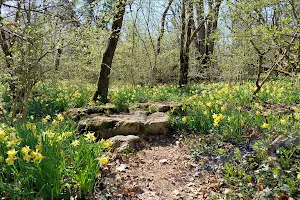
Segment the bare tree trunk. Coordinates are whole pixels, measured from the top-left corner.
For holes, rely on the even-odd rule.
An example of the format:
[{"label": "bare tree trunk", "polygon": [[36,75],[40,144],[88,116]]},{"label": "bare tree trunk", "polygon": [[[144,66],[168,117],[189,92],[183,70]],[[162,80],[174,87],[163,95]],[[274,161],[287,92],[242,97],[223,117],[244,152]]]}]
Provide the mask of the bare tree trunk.
[{"label": "bare tree trunk", "polygon": [[184,0],[182,1],[181,16],[181,35],[180,42],[181,40],[180,51],[180,70],[179,85],[180,87],[187,83],[187,79],[185,73],[186,75],[186,67],[187,67],[185,55],[185,47],[186,29],[186,1]]},{"label": "bare tree trunk", "polygon": [[[3,31],[5,30],[0,29],[0,41],[1,47],[5,57],[6,66],[7,72],[12,78],[13,76],[13,55],[11,51],[11,46],[10,48],[11,40],[10,42],[8,38],[7,40],[6,33]],[[16,95],[16,85],[13,80],[9,80],[9,85],[12,96],[13,96],[14,99]],[[18,5],[16,13],[15,21],[18,21],[20,10],[20,1],[18,1]],[[0,23],[3,19],[1,15],[2,14],[1,11],[3,0],[0,0]]]},{"label": "bare tree trunk", "polygon": [[[198,57],[197,55],[198,65],[196,70],[198,74],[204,66],[207,64],[206,53],[205,40],[206,42],[206,30],[205,23],[203,23],[200,28],[197,35],[197,39],[196,46],[199,53]],[[204,18],[204,9],[203,0],[202,0],[198,3],[200,4],[196,6],[197,20],[198,22]]]},{"label": "bare tree trunk", "polygon": [[188,17],[187,21],[188,23],[186,25],[186,13],[185,15],[186,9],[186,5],[184,0],[182,3],[182,16],[181,14],[182,20],[182,25],[181,42],[180,61],[180,73],[179,86],[181,87],[187,84],[188,82],[189,59],[189,52],[191,40],[192,30],[191,30],[193,23],[193,9],[192,4],[189,0],[188,5]]},{"label": "bare tree trunk", "polygon": [[[208,29],[208,37],[215,33],[218,27],[218,20],[220,7],[222,0],[217,0],[215,5],[214,10],[210,11],[212,12],[212,21],[207,24],[209,24]],[[207,45],[207,52],[208,56],[211,56],[213,54],[215,42],[215,37],[213,36],[210,38],[209,39]]]},{"label": "bare tree trunk", "polygon": [[[215,38],[212,36],[216,31],[218,27],[218,19],[220,7],[222,0],[218,0],[214,1],[210,0],[209,2],[208,0],[209,7],[209,11],[210,19],[205,21],[199,29],[197,36],[198,43],[197,48],[199,55],[197,59],[199,62],[197,69],[197,73],[202,72],[208,67],[211,55],[213,54],[215,42]],[[204,8],[203,1],[204,0],[200,1],[198,6],[196,6],[196,11],[198,19],[198,21],[204,19]],[[200,4],[202,6],[202,10],[200,6]],[[205,25],[206,22],[206,27]]]},{"label": "bare tree trunk", "polygon": [[118,42],[122,26],[124,16],[125,12],[126,0],[119,0],[117,3],[116,9],[117,9],[116,13],[113,19],[112,28],[112,32],[108,41],[108,44],[103,56],[100,74],[98,82],[98,86],[97,90],[94,95],[93,100],[94,101],[96,101],[100,95],[101,99],[100,100],[105,103],[107,102],[108,91],[109,83],[109,77],[113,59],[114,55]]},{"label": "bare tree trunk", "polygon": [[161,50],[161,41],[163,37],[165,29],[164,29],[166,17],[167,16],[167,12],[168,12],[173,2],[173,0],[169,0],[168,6],[167,7],[164,12],[162,16],[161,24],[161,28],[160,33],[158,38],[157,43],[156,55],[159,55]]},{"label": "bare tree trunk", "polygon": [[62,46],[61,48],[60,46],[57,50],[57,53],[55,61],[55,66],[54,67],[55,71],[59,71],[59,69],[60,61],[63,50]]}]

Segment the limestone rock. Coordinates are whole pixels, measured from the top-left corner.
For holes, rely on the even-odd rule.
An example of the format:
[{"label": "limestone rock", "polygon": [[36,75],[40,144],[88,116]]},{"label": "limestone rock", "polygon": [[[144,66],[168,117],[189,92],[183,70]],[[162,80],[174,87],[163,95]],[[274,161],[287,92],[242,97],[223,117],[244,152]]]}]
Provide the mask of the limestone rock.
[{"label": "limestone rock", "polygon": [[131,135],[123,136],[125,135],[118,135],[108,139],[113,142],[113,148],[117,150],[118,152],[122,152],[126,150],[139,150],[144,147],[144,142],[139,136]]},{"label": "limestone rock", "polygon": [[78,122],[78,132],[83,133],[89,131],[93,131],[98,138],[107,138],[112,137],[116,135],[131,135],[129,134],[138,135],[151,135],[164,134],[168,133],[171,125],[170,122],[169,117],[164,114],[166,113],[157,113],[151,114],[147,116],[145,112],[134,112],[136,113],[123,114],[107,115],[95,116],[91,115]]},{"label": "limestone rock", "polygon": [[145,123],[144,124],[144,131],[146,135],[165,134],[167,134],[171,125],[169,117],[165,115],[167,114],[159,112],[158,112],[150,115],[148,117]]},{"label": "limestone rock", "polygon": [[179,112],[181,107],[182,106],[178,104],[173,102],[165,102],[153,103],[147,102],[149,103],[139,103],[134,105],[129,108],[130,111],[138,110],[142,110],[146,111],[150,113],[160,112],[164,112],[165,113],[170,111],[173,110],[173,112]]},{"label": "limestone rock", "polygon": [[105,104],[107,105],[95,106],[91,106],[84,108],[76,108],[70,109],[64,113],[64,116],[68,118],[70,118],[76,121],[78,121],[83,118],[89,115],[98,114],[112,114],[117,112],[117,110],[115,106],[111,104]]}]

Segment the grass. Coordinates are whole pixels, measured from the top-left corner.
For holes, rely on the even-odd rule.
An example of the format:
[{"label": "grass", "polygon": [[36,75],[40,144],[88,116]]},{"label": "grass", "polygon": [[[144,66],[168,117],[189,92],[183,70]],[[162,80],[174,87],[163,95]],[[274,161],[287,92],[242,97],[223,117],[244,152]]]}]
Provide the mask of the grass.
[{"label": "grass", "polygon": [[[273,199],[282,194],[289,195],[296,199],[300,197],[300,152],[299,139],[300,131],[300,87],[292,79],[277,79],[266,83],[261,92],[253,99],[254,82],[249,81],[239,84],[229,85],[223,82],[206,84],[192,84],[184,88],[179,88],[174,85],[162,85],[151,88],[138,86],[134,87],[125,86],[111,89],[109,95],[110,102],[121,111],[130,105],[140,102],[152,102],[173,101],[182,104],[182,113],[170,113],[173,127],[180,134],[193,134],[202,139],[189,143],[192,157],[206,170],[221,174],[225,184],[230,190],[229,197],[236,198]],[[65,84],[55,84],[45,83],[38,86],[29,106],[29,116],[27,125],[15,124],[13,128],[3,121],[1,129],[6,135],[6,139],[0,139],[1,177],[1,195],[13,198],[62,198],[62,194],[68,196],[74,194],[85,195],[93,192],[93,187],[101,166],[101,162],[107,163],[107,153],[109,149],[103,142],[98,142],[88,139],[90,135],[80,136],[76,134],[74,122],[63,120],[57,114],[73,107],[80,107],[93,104],[89,102],[93,92],[91,86],[72,87]],[[34,152],[41,153],[44,158],[36,161],[32,155],[29,162],[23,159],[21,148],[27,146]],[[13,149],[17,151],[16,158],[13,165],[8,165],[5,161],[8,157],[7,152]],[[8,147],[7,142],[17,140],[15,147]],[[41,151],[35,149],[37,144],[42,144]],[[216,198],[223,198],[224,194],[216,193]],[[10,102],[5,97],[3,101]]]}]

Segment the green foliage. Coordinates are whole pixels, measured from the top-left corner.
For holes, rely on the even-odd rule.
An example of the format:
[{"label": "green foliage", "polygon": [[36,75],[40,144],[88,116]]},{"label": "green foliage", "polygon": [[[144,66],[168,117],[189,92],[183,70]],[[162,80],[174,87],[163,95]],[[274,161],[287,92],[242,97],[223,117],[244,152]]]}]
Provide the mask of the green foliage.
[{"label": "green foliage", "polygon": [[106,164],[108,159],[106,156],[111,144],[103,140],[99,142],[95,142],[95,138],[91,132],[85,135],[77,136],[75,132],[75,123],[70,121],[64,121],[62,115],[58,115],[52,121],[49,115],[41,121],[43,122],[32,123],[28,122],[26,125],[16,124],[14,128],[8,126],[3,124],[0,129],[0,151],[1,163],[0,161],[1,173],[0,179],[1,196],[9,197],[13,199],[25,199],[42,198],[49,199],[68,198],[72,195],[84,196],[92,193],[94,188],[94,184],[99,172],[102,163]]},{"label": "green foliage", "polygon": [[[177,131],[198,134],[199,140],[190,144],[192,156],[200,162],[204,170],[211,170],[221,173],[227,186],[231,189],[230,196],[237,198],[241,196],[255,198],[277,198],[279,192],[298,198],[300,180],[297,178],[299,171],[299,146],[297,142],[299,138],[299,109],[298,105],[300,89],[292,79],[274,79],[266,84],[254,101],[252,96],[253,88],[253,82],[249,81],[239,85],[229,85],[224,83],[202,84],[193,84],[184,88],[179,88],[175,86],[164,85],[151,88],[143,87],[132,88],[127,86],[111,91],[110,100],[117,105],[127,105],[139,102],[166,101],[174,101],[182,104],[180,113],[170,113],[173,126]],[[258,189],[258,184],[263,189]]]},{"label": "green foliage", "polygon": [[33,116],[34,118],[38,118],[43,117],[47,115],[53,116],[57,113],[64,112],[69,108],[82,107],[88,104],[90,99],[89,98],[91,95],[91,91],[86,88],[88,87],[80,86],[74,86],[70,87],[65,84],[51,83],[46,83],[38,85],[36,93],[29,103],[29,116]]}]

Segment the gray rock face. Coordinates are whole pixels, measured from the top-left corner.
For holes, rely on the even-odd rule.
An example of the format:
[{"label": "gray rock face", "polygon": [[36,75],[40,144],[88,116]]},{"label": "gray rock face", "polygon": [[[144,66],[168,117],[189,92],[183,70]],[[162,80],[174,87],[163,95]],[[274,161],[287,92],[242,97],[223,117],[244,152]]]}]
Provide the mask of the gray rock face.
[{"label": "gray rock face", "polygon": [[160,103],[139,103],[134,105],[129,108],[130,111],[138,110],[142,110],[146,111],[150,113],[161,112],[168,112],[172,110],[175,112],[179,112],[181,107],[181,105],[173,102],[162,102]]},{"label": "gray rock face", "polygon": [[83,133],[89,131],[93,131],[98,138],[107,138],[112,137],[118,135],[131,135],[129,134],[138,135],[150,135],[165,134],[169,132],[170,126],[170,121],[168,116],[164,113],[159,112],[157,113],[151,114],[147,116],[146,112],[138,111],[134,113],[113,115],[107,115],[97,116],[91,115],[82,120],[78,124],[78,132]]},{"label": "gray rock face", "polygon": [[113,145],[112,147],[118,151],[116,152],[123,152],[126,150],[139,150],[144,147],[144,142],[140,137],[133,135],[128,135],[126,136],[122,135],[118,135],[108,139],[111,141],[112,141]]},{"label": "gray rock face", "polygon": [[116,110],[115,106],[111,104],[106,104],[108,105],[96,106],[92,106],[84,108],[76,108],[70,109],[64,113],[64,116],[68,118],[70,118],[76,121],[78,121],[83,118],[89,115],[96,114],[111,114],[116,113],[117,110]]}]

